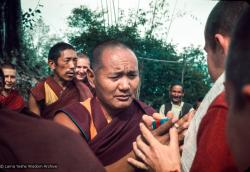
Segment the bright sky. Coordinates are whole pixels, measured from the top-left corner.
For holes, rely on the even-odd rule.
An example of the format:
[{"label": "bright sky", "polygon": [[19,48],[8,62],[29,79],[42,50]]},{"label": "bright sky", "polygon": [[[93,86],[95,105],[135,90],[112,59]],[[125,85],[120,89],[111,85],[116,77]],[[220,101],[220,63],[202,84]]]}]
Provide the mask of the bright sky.
[{"label": "bright sky", "polygon": [[[171,16],[174,10],[176,15],[179,12],[187,12],[183,17],[178,17],[173,21],[168,34],[167,40],[177,45],[178,49],[188,46],[192,44],[196,46],[204,46],[204,41],[203,34],[206,20],[211,10],[218,1],[204,0],[168,0],[170,7],[169,9]],[[101,9],[101,2],[105,3],[106,1],[111,2],[113,1],[109,0],[50,0],[32,0],[21,0],[23,10],[26,11],[30,8],[34,9],[38,3],[38,2],[45,6],[41,8],[43,19],[47,25],[49,25],[52,33],[56,33],[60,35],[64,34],[65,30],[67,30],[66,18],[70,15],[72,9],[80,6],[81,5],[85,5],[92,9]],[[149,8],[149,2],[152,0],[113,0],[115,4],[119,4],[119,8],[126,10],[131,9],[137,9],[139,3],[140,8],[147,9]]]}]

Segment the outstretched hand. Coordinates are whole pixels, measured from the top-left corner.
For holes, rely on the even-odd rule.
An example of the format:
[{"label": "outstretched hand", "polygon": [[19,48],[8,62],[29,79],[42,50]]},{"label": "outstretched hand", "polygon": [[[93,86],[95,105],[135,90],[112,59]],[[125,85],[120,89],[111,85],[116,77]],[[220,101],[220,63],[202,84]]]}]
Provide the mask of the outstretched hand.
[{"label": "outstretched hand", "polygon": [[151,170],[159,172],[164,171],[180,171],[180,155],[179,151],[178,134],[177,129],[173,127],[169,130],[169,134],[170,138],[169,144],[165,145],[161,144],[153,135],[147,128],[144,124],[140,123],[140,129],[142,133],[142,136],[138,136],[136,140],[137,141],[133,143],[134,154],[135,153],[137,157],[143,161],[144,162],[140,162],[132,158],[128,158],[128,162],[137,167],[144,169],[151,169]]}]

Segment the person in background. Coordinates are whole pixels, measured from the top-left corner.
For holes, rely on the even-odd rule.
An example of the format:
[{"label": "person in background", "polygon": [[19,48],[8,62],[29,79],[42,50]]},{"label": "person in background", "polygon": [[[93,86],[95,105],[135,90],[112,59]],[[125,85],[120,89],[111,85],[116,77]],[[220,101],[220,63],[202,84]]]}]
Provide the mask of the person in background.
[{"label": "person in background", "polygon": [[24,108],[25,104],[23,97],[22,97],[17,89],[15,89],[16,81],[16,69],[14,65],[9,63],[4,63],[6,64],[1,65],[1,70],[3,71],[4,75],[4,85],[1,90],[0,98],[0,102],[2,105],[3,106],[7,108],[15,111],[19,111],[19,112]]},{"label": "person in background", "polygon": [[227,61],[226,66],[226,77],[225,86],[226,94],[229,106],[229,111],[227,123],[227,132],[228,142],[234,156],[235,161],[238,167],[239,171],[244,172],[250,171],[250,155],[249,151],[250,139],[249,125],[250,121],[250,61],[250,7],[248,7],[246,11],[239,21],[235,30],[230,47]]},{"label": "person in background", "polygon": [[81,53],[77,53],[77,57],[78,57],[77,61],[76,70],[76,78],[81,81],[88,86],[90,90],[93,93],[91,94],[95,94],[94,86],[90,83],[87,77],[87,71],[90,70],[90,61],[89,57],[85,54]]},{"label": "person in background", "polygon": [[178,119],[182,118],[185,115],[194,110],[192,105],[188,103],[182,101],[182,100],[184,96],[184,89],[182,85],[182,84],[177,83],[170,85],[169,95],[171,102],[169,102],[165,104],[161,105],[159,112],[161,114],[163,114],[167,116],[173,116]]},{"label": "person in background", "polygon": [[90,62],[89,57],[85,54],[81,53],[77,53],[77,56],[78,60],[77,58],[76,71],[76,78],[81,81],[85,82],[86,79],[87,81],[87,70],[90,69]]},{"label": "person in background", "polygon": [[[23,171],[39,171],[50,170],[58,172],[75,171],[87,171],[91,172],[94,171],[103,172],[105,171],[102,165],[96,158],[85,142],[76,134],[68,129],[50,121],[24,115],[18,112],[13,111],[0,104],[0,159],[1,171],[12,171],[16,172]],[[4,85],[4,76],[2,70],[0,70],[0,89],[3,89]]]},{"label": "person in background", "polygon": [[51,47],[48,56],[48,63],[50,68],[53,72],[53,76],[49,76],[45,79],[38,83],[37,83],[35,87],[31,89],[29,99],[29,109],[33,112],[42,117],[48,119],[53,119],[55,111],[71,103],[76,102],[83,101],[92,96],[90,89],[84,83],[79,81],[75,79],[75,71],[77,60],[77,56],[74,47],[69,44],[63,42],[59,42]]}]

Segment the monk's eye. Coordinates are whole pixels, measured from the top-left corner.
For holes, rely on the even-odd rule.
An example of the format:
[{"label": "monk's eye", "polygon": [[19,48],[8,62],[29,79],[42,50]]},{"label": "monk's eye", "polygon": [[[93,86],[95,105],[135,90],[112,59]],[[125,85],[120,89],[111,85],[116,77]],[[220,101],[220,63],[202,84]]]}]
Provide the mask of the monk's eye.
[{"label": "monk's eye", "polygon": [[121,79],[121,75],[118,74],[116,75],[109,76],[109,80],[110,79],[114,81],[117,81],[120,77]]},{"label": "monk's eye", "polygon": [[131,72],[130,74],[129,72],[127,76],[129,77],[127,78],[134,79],[138,76],[138,73],[136,72]]}]

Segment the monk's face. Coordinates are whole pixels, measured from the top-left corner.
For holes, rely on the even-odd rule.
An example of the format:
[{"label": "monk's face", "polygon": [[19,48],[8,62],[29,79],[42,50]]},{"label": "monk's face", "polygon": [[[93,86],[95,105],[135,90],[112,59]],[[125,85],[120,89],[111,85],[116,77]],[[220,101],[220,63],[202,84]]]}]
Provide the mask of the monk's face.
[{"label": "monk's face", "polygon": [[89,69],[90,67],[90,62],[88,58],[78,58],[76,68],[76,78],[79,80],[84,80],[86,77],[88,67]]},{"label": "monk's face", "polygon": [[102,65],[95,73],[95,77],[94,82],[96,90],[96,94],[101,103],[105,109],[109,111],[118,110],[126,108],[130,106],[132,102],[139,84],[139,77],[138,64],[137,59],[135,55],[131,50],[118,47],[113,48],[107,48],[103,51],[102,56]]},{"label": "monk's face", "polygon": [[4,88],[5,90],[9,90],[13,89],[16,83],[16,71],[15,69],[7,68],[3,68],[4,80]]},{"label": "monk's face", "polygon": [[70,81],[74,78],[75,74],[75,69],[77,61],[77,56],[75,51],[70,49],[65,49],[67,50],[62,51],[59,58],[57,59],[57,63],[52,63],[50,66],[54,72],[55,80],[62,81],[62,82],[66,81]]}]

